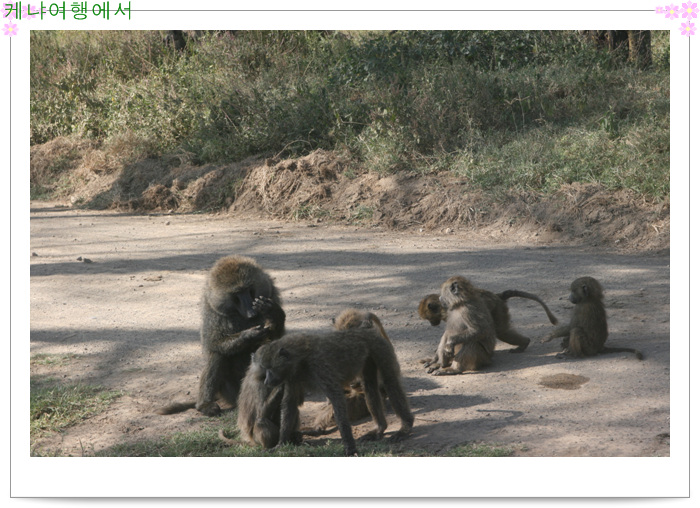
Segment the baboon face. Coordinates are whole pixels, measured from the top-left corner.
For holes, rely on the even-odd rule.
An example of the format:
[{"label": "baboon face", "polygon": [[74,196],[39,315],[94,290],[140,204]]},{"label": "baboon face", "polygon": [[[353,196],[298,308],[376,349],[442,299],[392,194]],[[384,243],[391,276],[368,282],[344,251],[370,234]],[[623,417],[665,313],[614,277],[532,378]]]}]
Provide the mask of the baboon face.
[{"label": "baboon face", "polygon": [[456,276],[448,279],[442,286],[439,300],[442,306],[447,309],[451,309],[457,304],[467,301],[474,295],[475,290],[471,283],[465,278],[460,276]]},{"label": "baboon face", "polygon": [[274,343],[260,347],[253,356],[253,361],[264,373],[264,384],[270,388],[280,385],[289,375],[292,369],[292,360],[291,355],[285,348],[273,347],[277,345]]},{"label": "baboon face", "polygon": [[597,280],[591,277],[581,277],[572,282],[571,287],[571,292],[569,296],[570,303],[577,304],[587,301],[594,300],[599,301],[603,299],[603,288]]},{"label": "baboon face", "polygon": [[230,256],[219,260],[211,270],[207,283],[206,297],[209,304],[216,313],[226,316],[240,316],[246,319],[252,319],[256,313],[253,307],[253,301],[258,297],[262,296],[270,298],[273,296],[273,283],[269,277],[252,259],[234,256]]},{"label": "baboon face", "polygon": [[419,307],[419,316],[423,319],[428,320],[432,326],[438,326],[443,319],[443,309],[440,300],[440,296],[436,294],[430,294],[421,300]]}]

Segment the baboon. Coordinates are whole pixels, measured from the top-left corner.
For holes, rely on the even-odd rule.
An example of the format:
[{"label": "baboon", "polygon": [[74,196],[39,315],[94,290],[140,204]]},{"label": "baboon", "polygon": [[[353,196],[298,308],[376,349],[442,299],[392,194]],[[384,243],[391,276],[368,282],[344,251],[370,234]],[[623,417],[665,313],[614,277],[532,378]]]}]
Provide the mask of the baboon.
[{"label": "baboon", "polygon": [[[370,312],[363,312],[353,309],[348,309],[332,320],[334,327],[338,330],[345,330],[353,328],[375,328],[380,335],[391,344],[390,340],[385,331],[381,322],[377,316]],[[351,423],[371,415],[370,414],[362,387],[361,379],[356,379],[344,388],[347,404],[348,418]],[[303,434],[315,436],[325,433],[327,429],[335,424],[332,404],[328,401],[320,410],[311,428],[304,429]],[[384,392],[383,386],[380,382],[380,390]],[[386,393],[382,393],[382,401]]]},{"label": "baboon", "polygon": [[[493,319],[497,338],[506,343],[517,346],[516,348],[510,349],[510,353],[519,353],[524,351],[530,343],[530,339],[520,334],[512,328],[507,300],[513,297],[519,297],[528,299],[538,302],[544,309],[551,323],[556,325],[558,321],[544,302],[537,295],[518,290],[507,290],[500,293],[494,293],[485,289],[474,288],[484,301]],[[421,318],[429,321],[432,326],[438,326],[446,317],[446,313],[439,301],[439,294],[430,294],[421,300],[418,310]]]},{"label": "baboon", "polygon": [[[265,448],[274,448],[279,442],[280,430],[281,410],[285,397],[292,397],[297,404],[303,403],[304,392],[298,389],[293,393],[288,393],[286,384],[281,384],[274,387],[269,387],[264,383],[266,372],[257,362],[252,361],[243,380],[238,401],[238,415],[237,424],[244,442],[254,445],[260,445]],[[302,439],[299,429],[299,418],[296,414],[296,421],[290,421],[291,433],[291,443],[300,444]],[[220,433],[220,437],[227,443],[232,443]]]},{"label": "baboon", "polygon": [[490,364],[495,345],[496,335],[494,321],[480,292],[464,277],[456,276],[450,278],[441,285],[440,302],[446,313],[445,318],[446,326],[437,351],[436,357],[425,365],[427,372],[436,375],[450,375],[459,374],[467,370],[477,370]]},{"label": "baboon", "polygon": [[[294,395],[298,390],[315,389],[322,391],[332,404],[335,418],[340,432],[346,456],[358,455],[348,416],[347,404],[343,388],[360,375],[367,403],[376,427],[360,439],[375,440],[382,437],[387,426],[379,388],[380,375],[392,406],[402,422],[400,429],[390,439],[396,441],[409,435],[414,421],[400,378],[400,367],[392,346],[373,329],[362,327],[328,333],[323,335],[303,334],[289,335],[263,346],[255,352],[253,361],[266,371],[265,385],[272,388],[282,384],[285,388],[285,394]],[[293,442],[294,423],[298,421],[299,401],[290,396],[283,399],[281,417],[279,444]]]},{"label": "baboon", "polygon": [[571,283],[569,299],[574,305],[573,313],[569,324],[558,327],[544,338],[541,342],[548,342],[558,337],[564,337],[562,344],[563,349],[562,355],[575,357],[592,356],[597,354],[619,352],[633,352],[638,359],[643,359],[643,355],[640,351],[630,348],[608,347],[604,345],[608,337],[608,330],[606,313],[603,301],[603,288],[597,280],[591,277],[580,277]]},{"label": "baboon", "polygon": [[260,345],[283,336],[286,316],[281,307],[279,294],[271,278],[253,259],[240,256],[228,256],[218,260],[212,268],[207,278],[201,302],[201,316],[202,320],[200,334],[205,362],[205,366],[201,375],[197,400],[172,404],[158,410],[158,414],[171,414],[194,407],[205,415],[216,416],[221,412],[216,400],[218,394],[232,406],[236,404],[242,379],[250,362],[251,355]]}]

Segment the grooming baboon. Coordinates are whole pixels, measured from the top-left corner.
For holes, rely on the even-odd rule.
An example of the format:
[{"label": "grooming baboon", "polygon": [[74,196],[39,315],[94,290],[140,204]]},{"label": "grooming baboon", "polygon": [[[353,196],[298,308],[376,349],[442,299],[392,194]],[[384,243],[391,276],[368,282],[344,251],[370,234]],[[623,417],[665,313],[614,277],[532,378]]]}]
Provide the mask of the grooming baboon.
[{"label": "grooming baboon", "polygon": [[448,375],[459,374],[467,370],[477,370],[490,364],[495,345],[496,333],[493,319],[480,292],[464,277],[456,276],[448,279],[441,287],[440,302],[446,313],[446,326],[437,351],[436,357],[425,365],[427,372],[436,375]]},{"label": "grooming baboon", "polygon": [[604,345],[608,337],[608,330],[606,313],[603,301],[603,288],[597,280],[591,277],[582,277],[573,281],[570,287],[569,299],[574,305],[573,313],[569,324],[558,327],[544,338],[541,342],[547,342],[558,337],[564,337],[562,344],[564,355],[576,357],[591,356],[602,353],[625,352],[633,352],[639,360],[643,359],[643,354],[638,350],[631,348],[608,347]]},{"label": "grooming baboon", "polygon": [[[518,290],[507,290],[500,293],[494,293],[485,289],[473,288],[481,296],[493,319],[497,338],[506,343],[517,346],[509,351],[513,353],[519,353],[524,351],[530,343],[530,339],[520,334],[512,328],[507,300],[513,297],[519,297],[528,299],[538,302],[544,309],[551,323],[556,325],[558,321],[544,302],[537,295]],[[430,294],[421,300],[418,310],[421,318],[429,321],[432,326],[436,326],[446,318],[446,313],[441,304],[437,294]]]},{"label": "grooming baboon", "polygon": [[[332,321],[337,330],[345,330],[353,328],[375,328],[379,334],[391,344],[381,322],[377,316],[370,312],[363,312],[353,309],[349,309],[344,311]],[[351,423],[371,415],[370,414],[362,387],[361,379],[356,379],[344,388],[348,413],[348,418]],[[325,433],[327,429],[335,424],[332,404],[328,401],[320,410],[311,428],[302,430],[305,435],[316,436]],[[384,391],[383,386],[380,382],[380,390]]]},{"label": "grooming baboon", "polygon": [[216,400],[218,394],[231,405],[236,404],[242,379],[250,362],[251,354],[262,344],[281,337],[284,332],[285,314],[281,307],[279,294],[270,277],[253,259],[239,256],[228,256],[218,260],[212,268],[207,278],[201,302],[201,313],[202,321],[200,333],[205,364],[200,380],[198,400],[174,404],[158,410],[158,414],[171,414],[194,407],[208,416],[215,416],[221,412]]},{"label": "grooming baboon", "polygon": [[[357,451],[348,416],[344,387],[360,375],[367,403],[376,427],[361,439],[373,440],[381,438],[387,426],[379,386],[380,375],[392,406],[402,422],[401,429],[390,439],[394,441],[404,438],[410,433],[414,420],[400,378],[400,368],[392,346],[372,328],[361,327],[320,335],[302,334],[288,335],[256,350],[253,361],[266,371],[265,384],[271,388],[281,385],[285,385],[285,393],[292,395],[298,390],[317,389],[323,392],[332,404],[336,421],[341,435],[346,455],[356,455]],[[283,398],[279,443],[292,442],[294,426],[298,419],[298,401],[291,396]]]}]

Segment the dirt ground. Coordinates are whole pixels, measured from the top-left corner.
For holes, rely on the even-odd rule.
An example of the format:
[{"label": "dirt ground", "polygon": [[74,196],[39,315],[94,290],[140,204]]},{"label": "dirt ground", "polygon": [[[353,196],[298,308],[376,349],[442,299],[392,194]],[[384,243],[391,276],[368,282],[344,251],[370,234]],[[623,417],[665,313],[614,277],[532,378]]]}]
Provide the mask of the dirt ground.
[{"label": "dirt ground", "polygon": [[[34,444],[44,451],[59,450],[61,455],[79,455],[124,443],[195,429],[208,420],[193,410],[178,415],[158,416],[153,411],[165,402],[195,393],[202,364],[198,333],[200,293],[207,270],[222,255],[239,254],[253,257],[272,274],[283,298],[288,331],[330,330],[331,318],[347,307],[372,310],[379,316],[395,346],[401,364],[405,387],[416,418],[413,434],[402,446],[440,453],[459,443],[474,442],[512,446],[518,456],[669,456],[670,409],[669,378],[670,261],[668,253],[636,253],[544,243],[503,240],[461,229],[426,232],[417,227],[400,231],[325,224],[316,221],[282,222],[227,215],[185,214],[135,215],[110,211],[87,211],[41,202],[31,202],[31,354],[70,354],[76,357],[60,366],[32,365],[32,375],[52,375],[67,383],[86,382],[126,393],[105,412],[61,433],[47,437]],[[436,291],[447,277],[459,274],[469,277],[477,285],[495,291],[519,289],[538,294],[563,322],[569,317],[568,286],[574,278],[585,275],[597,277],[605,287],[610,330],[608,345],[634,347],[646,354],[642,362],[627,352],[580,360],[557,359],[558,341],[540,344],[539,340],[552,328],[539,304],[518,298],[508,301],[516,328],[535,340],[523,354],[508,354],[509,346],[499,341],[492,366],[480,373],[443,377],[428,375],[417,360],[433,353],[443,330],[419,319],[416,306],[423,295]],[[304,405],[301,413],[308,424],[319,402]],[[396,430],[396,419],[390,414],[389,431]],[[359,434],[368,423],[354,427]]]}]

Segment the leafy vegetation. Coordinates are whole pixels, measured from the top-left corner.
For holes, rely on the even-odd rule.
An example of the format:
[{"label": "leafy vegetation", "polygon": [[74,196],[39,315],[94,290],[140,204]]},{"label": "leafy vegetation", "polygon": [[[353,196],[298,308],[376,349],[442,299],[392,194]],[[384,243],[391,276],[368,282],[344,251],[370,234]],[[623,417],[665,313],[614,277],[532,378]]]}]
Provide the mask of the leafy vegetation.
[{"label": "leafy vegetation", "polygon": [[384,173],[405,170],[420,172],[451,172],[486,190],[527,189],[548,192],[570,182],[599,182],[612,189],[627,188],[660,200],[669,194],[669,32],[652,33],[653,66],[640,70],[576,32],[522,31],[271,32],[267,31],[207,32],[190,38],[184,51],[174,50],[156,31],[31,31],[31,143],[43,143],[58,136],[71,136],[117,146],[128,134],[134,157],[157,157],[186,152],[195,163],[232,162],[256,154],[305,155],[318,148],[344,151],[361,167]]}]

